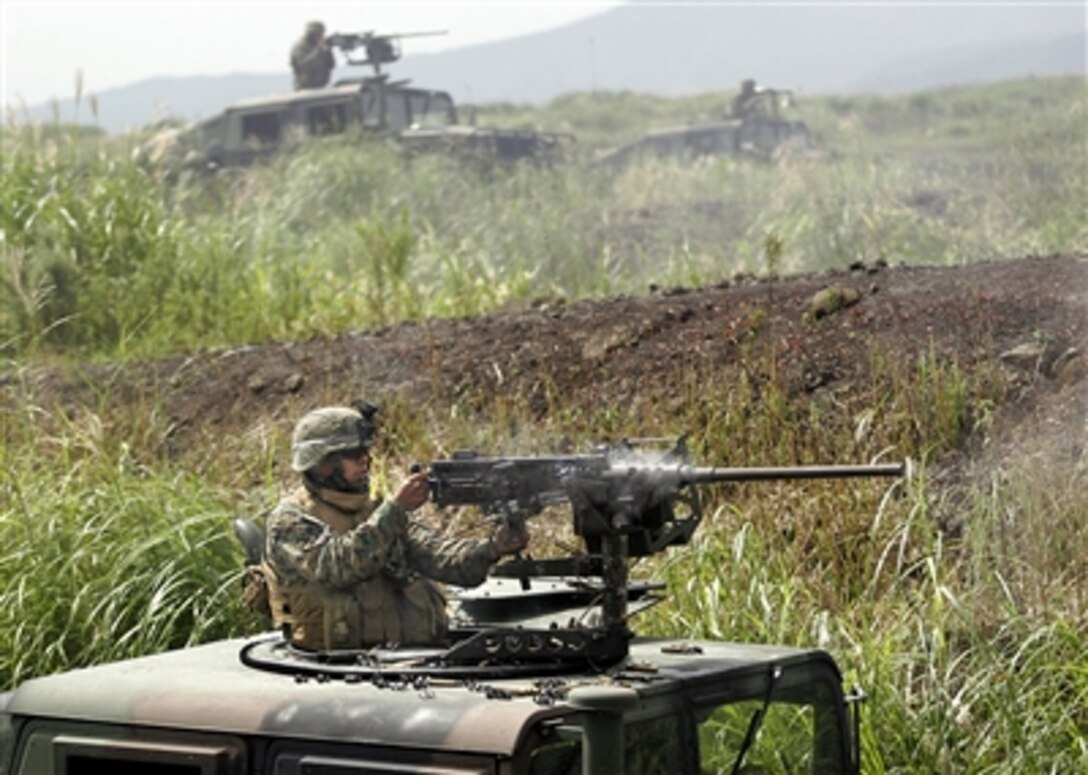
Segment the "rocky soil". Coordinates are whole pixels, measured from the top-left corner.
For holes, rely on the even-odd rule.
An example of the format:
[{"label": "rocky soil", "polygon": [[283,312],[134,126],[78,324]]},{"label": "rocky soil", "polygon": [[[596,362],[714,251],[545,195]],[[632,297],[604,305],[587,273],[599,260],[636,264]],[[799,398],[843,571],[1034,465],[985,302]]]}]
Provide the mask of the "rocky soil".
[{"label": "rocky soil", "polygon": [[824,273],[773,279],[742,278],[704,289],[653,289],[650,295],[568,303],[547,300],[485,317],[435,321],[343,334],[336,338],[218,350],[156,361],[68,368],[34,368],[0,377],[9,390],[28,390],[39,406],[69,405],[107,400],[134,402],[155,395],[173,424],[172,443],[184,444],[198,436],[242,432],[258,418],[288,426],[302,412],[317,405],[363,397],[379,402],[395,395],[410,400],[470,398],[483,404],[498,391],[520,395],[531,409],[544,413],[547,395],[559,395],[582,407],[606,406],[650,391],[663,396],[684,373],[719,374],[737,366],[744,347],[756,344],[778,348],[791,391],[846,391],[863,374],[874,346],[891,358],[915,360],[922,351],[953,360],[967,371],[981,363],[1000,362],[1007,394],[979,463],[993,463],[993,456],[1083,455],[1088,401],[1088,254],[1071,254],[984,262],[956,268],[862,265]]}]

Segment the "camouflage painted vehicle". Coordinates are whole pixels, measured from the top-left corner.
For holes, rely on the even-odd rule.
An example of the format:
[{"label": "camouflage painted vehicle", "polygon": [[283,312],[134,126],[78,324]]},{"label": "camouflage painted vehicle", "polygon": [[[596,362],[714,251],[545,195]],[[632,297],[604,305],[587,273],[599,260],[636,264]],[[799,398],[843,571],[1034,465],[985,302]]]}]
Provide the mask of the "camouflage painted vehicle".
[{"label": "camouflage painted vehicle", "polygon": [[758,107],[748,111],[742,116],[727,116],[720,120],[699,122],[654,130],[620,145],[598,152],[595,163],[619,169],[645,157],[691,159],[719,155],[730,155],[769,160],[781,154],[812,149],[816,143],[805,122],[784,118],[782,108],[789,105],[789,92],[777,90],[761,90],[757,101]]},{"label": "camouflage painted vehicle", "polygon": [[733,771],[754,719],[762,719],[762,731],[743,759],[774,772],[857,773],[854,731],[840,687],[842,677],[830,656],[822,651],[736,644],[635,639],[625,662],[601,674],[588,669],[541,675],[445,676],[405,669],[416,654],[367,673],[345,664],[304,661],[288,653],[276,635],[262,639],[225,641],[30,681],[0,701],[0,772],[13,775],[71,775],[157,773],[172,775],[347,775],[351,773],[489,774],[665,773],[678,775]]},{"label": "camouflage painted vehicle", "polygon": [[[363,773],[585,775],[589,773],[664,773],[682,775],[729,772],[858,773],[858,692],[844,697],[841,671],[826,652],[816,649],[637,637],[627,628],[630,615],[660,601],[660,583],[627,581],[627,561],[688,542],[702,516],[696,487],[714,482],[857,476],[900,476],[904,466],[842,466],[776,469],[707,469],[691,467],[680,445],[661,457],[635,457],[627,445],[585,455],[546,458],[486,458],[470,454],[432,463],[432,495],[439,505],[473,503],[509,519],[525,518],[560,503],[569,503],[587,554],[552,560],[515,559],[501,566],[482,588],[454,591],[454,625],[447,642],[432,648],[315,652],[294,648],[278,633],[224,641],[32,680],[0,697],[0,775],[87,775],[100,772],[181,775],[345,775]],[[260,559],[259,529],[243,521],[240,532],[250,563]]]},{"label": "camouflage painted vehicle", "polygon": [[246,100],[233,104],[217,114],[181,130],[171,130],[152,139],[143,149],[148,161],[183,160],[188,166],[217,167],[246,165],[277,152],[288,144],[308,138],[342,134],[353,128],[376,134],[396,137],[400,132],[421,126],[452,126],[457,118],[453,100],[448,93],[390,85],[381,80],[366,79],[363,83],[343,83],[328,87]]},{"label": "camouflage painted vehicle", "polygon": [[396,137],[398,144],[410,154],[434,152],[456,154],[463,158],[474,158],[484,161],[496,160],[507,161],[527,160],[537,163],[551,164],[564,159],[573,137],[567,134],[458,125],[433,126],[415,125],[399,132]]},{"label": "camouflage painted vehicle", "polygon": [[373,75],[342,79],[331,86],[245,100],[231,105],[217,114],[182,129],[170,129],[154,136],[138,150],[138,156],[151,163],[182,162],[191,167],[241,166],[275,153],[287,144],[308,138],[342,134],[355,128],[365,135],[391,138],[411,152],[427,150],[458,152],[495,161],[509,162],[525,159],[549,163],[560,156],[571,137],[559,134],[461,125],[453,97],[445,91],[411,87],[405,80],[392,81],[380,66],[400,58],[396,40],[406,35],[337,34],[330,36],[335,45],[349,52],[361,47],[368,53],[365,59],[348,59],[348,64],[373,67]]}]

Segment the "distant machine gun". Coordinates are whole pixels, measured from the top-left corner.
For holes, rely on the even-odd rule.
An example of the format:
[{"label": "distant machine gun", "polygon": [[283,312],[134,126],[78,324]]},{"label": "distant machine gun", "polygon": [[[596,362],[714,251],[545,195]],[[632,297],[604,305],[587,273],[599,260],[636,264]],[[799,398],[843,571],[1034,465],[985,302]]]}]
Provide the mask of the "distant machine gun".
[{"label": "distant machine gun", "polygon": [[[337,48],[345,53],[347,64],[373,67],[376,76],[381,76],[381,66],[399,60],[401,55],[399,42],[402,38],[428,36],[445,35],[447,31],[427,31],[423,32],[385,34],[377,34],[373,32],[355,33],[334,33],[326,37],[326,43],[331,48]],[[361,49],[365,55],[363,59],[356,58],[353,53]]]},{"label": "distant machine gun", "polygon": [[697,487],[713,483],[857,477],[903,477],[907,471],[906,463],[757,468],[708,468],[692,466],[683,436],[665,453],[647,451],[627,442],[588,454],[534,457],[485,457],[470,451],[430,463],[429,484],[437,506],[476,505],[490,516],[507,520],[526,520],[551,505],[569,503],[573,512],[575,533],[584,539],[589,556],[552,561],[513,561],[504,573],[508,575],[599,575],[602,580],[602,615],[605,628],[615,631],[625,628],[627,597],[627,558],[653,555],[672,545],[688,543],[703,515]]},{"label": "distant machine gun", "polygon": [[765,88],[761,87],[755,94],[767,108],[770,114],[777,117],[780,113],[781,109],[789,107],[793,102],[794,91],[789,89],[783,89]]}]

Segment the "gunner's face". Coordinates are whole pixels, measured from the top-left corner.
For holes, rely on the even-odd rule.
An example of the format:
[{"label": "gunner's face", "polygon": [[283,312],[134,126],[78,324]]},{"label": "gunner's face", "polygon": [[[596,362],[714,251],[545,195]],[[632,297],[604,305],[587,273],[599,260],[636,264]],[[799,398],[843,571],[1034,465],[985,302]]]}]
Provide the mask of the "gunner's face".
[{"label": "gunner's face", "polygon": [[371,460],[368,450],[363,446],[355,450],[348,450],[340,453],[340,457],[344,479],[350,483],[362,482],[368,477]]}]

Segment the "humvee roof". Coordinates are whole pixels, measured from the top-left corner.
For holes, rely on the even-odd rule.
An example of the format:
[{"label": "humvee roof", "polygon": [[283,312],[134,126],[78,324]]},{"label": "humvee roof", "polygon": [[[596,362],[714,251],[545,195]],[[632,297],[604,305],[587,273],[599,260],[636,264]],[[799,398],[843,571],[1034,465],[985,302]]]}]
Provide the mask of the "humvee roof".
[{"label": "humvee roof", "polygon": [[[141,725],[244,735],[290,736],[333,741],[504,754],[513,753],[523,731],[536,721],[571,711],[563,699],[543,705],[533,678],[488,680],[487,691],[459,682],[421,684],[417,687],[380,688],[377,682],[311,678],[306,681],[245,666],[238,657],[246,639],[235,639],[29,680],[11,696],[8,710],[11,715],[125,725]],[[605,677],[588,673],[563,677],[568,686],[623,682],[645,699],[683,690],[685,695],[721,693],[726,687],[765,682],[771,664],[783,668],[785,682],[793,665],[806,683],[817,677],[842,682],[833,660],[823,651],[762,645],[712,642],[683,643],[659,639],[635,639],[628,661]]]},{"label": "humvee roof", "polygon": [[345,83],[314,89],[302,90],[289,93],[280,93],[267,95],[259,97],[245,98],[232,103],[225,109],[226,111],[277,106],[318,101],[325,97],[348,97],[358,94],[360,90],[360,83]]},{"label": "humvee roof", "polygon": [[[630,773],[698,773],[744,762],[754,729],[772,705],[792,706],[784,742],[759,753],[813,772],[856,772],[840,674],[831,656],[820,650],[744,644],[635,639],[626,660],[604,673],[588,670],[540,680],[527,674],[482,682],[438,678],[404,681],[393,667],[365,678],[308,671],[291,675],[291,656],[280,650],[285,669],[259,669],[243,663],[240,655],[254,646],[274,656],[284,643],[278,636],[236,639],[31,680],[0,698],[0,773],[72,775],[158,773],[173,775],[408,773],[427,775],[486,773],[548,775],[613,772],[619,756]],[[609,716],[627,730],[608,740],[601,719]],[[728,727],[733,736],[723,752],[714,750]]]}]

